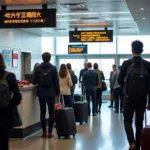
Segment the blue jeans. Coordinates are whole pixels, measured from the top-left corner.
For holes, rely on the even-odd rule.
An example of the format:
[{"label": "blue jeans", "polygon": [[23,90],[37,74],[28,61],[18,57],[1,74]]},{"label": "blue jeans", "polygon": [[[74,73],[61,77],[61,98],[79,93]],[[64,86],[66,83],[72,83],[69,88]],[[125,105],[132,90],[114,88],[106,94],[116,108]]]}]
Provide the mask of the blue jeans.
[{"label": "blue jeans", "polygon": [[71,105],[73,105],[74,101],[74,93],[75,89],[72,88],[71,91]]}]

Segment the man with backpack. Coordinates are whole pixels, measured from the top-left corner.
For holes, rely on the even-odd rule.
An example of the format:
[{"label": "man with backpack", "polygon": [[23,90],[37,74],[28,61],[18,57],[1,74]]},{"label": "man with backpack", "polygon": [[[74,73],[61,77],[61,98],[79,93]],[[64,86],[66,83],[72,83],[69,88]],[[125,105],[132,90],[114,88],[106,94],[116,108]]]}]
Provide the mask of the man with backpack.
[{"label": "man with backpack", "polygon": [[[53,137],[52,135],[52,131],[54,120],[54,112],[55,96],[58,100],[60,94],[60,90],[59,81],[57,70],[55,66],[54,66],[50,63],[49,62],[51,58],[51,54],[47,52],[42,54],[42,58],[44,62],[39,66],[35,69],[35,72],[33,76],[33,84],[38,84],[38,90],[37,90],[39,97],[41,118],[41,123],[43,131],[42,137],[44,138],[48,137],[49,138]],[[49,124],[48,133],[47,132],[46,126],[47,128],[46,121],[46,117],[45,119],[46,113],[46,104],[48,105],[49,113],[49,119],[48,126]]]},{"label": "man with backpack", "polygon": [[[123,87],[124,91],[124,121],[125,129],[130,146],[129,150],[140,150],[141,143],[140,134],[141,136],[141,131],[143,128],[144,113],[146,109],[147,104],[147,100],[148,94],[150,97],[150,90],[149,86],[150,86],[149,82],[150,78],[150,62],[146,61],[147,60],[142,59],[141,54],[143,51],[143,43],[140,41],[135,41],[133,42],[132,43],[132,52],[133,58],[128,60],[123,63],[118,80],[119,84]],[[134,136],[132,125],[132,122],[134,113],[134,111],[136,116],[135,117],[136,135]],[[150,106],[150,99],[148,99],[148,109]]]}]

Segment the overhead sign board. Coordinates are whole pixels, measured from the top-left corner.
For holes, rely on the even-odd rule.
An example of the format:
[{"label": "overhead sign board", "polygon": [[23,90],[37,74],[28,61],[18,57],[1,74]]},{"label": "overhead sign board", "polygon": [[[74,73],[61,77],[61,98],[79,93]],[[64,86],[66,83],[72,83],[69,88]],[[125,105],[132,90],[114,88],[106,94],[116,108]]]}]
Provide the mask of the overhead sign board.
[{"label": "overhead sign board", "polygon": [[100,31],[96,30],[98,31],[69,31],[69,42],[113,42],[113,30],[98,30]]},{"label": "overhead sign board", "polygon": [[87,54],[87,45],[68,45],[68,54]]},{"label": "overhead sign board", "polygon": [[32,10],[4,10],[0,11],[0,16],[1,20],[0,25],[1,28],[29,28],[46,27],[56,27],[56,9],[34,9]]}]

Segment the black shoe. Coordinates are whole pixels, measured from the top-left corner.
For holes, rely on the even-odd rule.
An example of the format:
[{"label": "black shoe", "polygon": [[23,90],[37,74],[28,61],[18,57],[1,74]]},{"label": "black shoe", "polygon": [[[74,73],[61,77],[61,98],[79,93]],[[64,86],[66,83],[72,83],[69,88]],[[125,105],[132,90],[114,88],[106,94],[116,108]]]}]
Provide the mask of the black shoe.
[{"label": "black shoe", "polygon": [[118,111],[114,111],[114,113],[118,113]]},{"label": "black shoe", "polygon": [[108,108],[112,108],[112,105],[111,105],[109,106],[108,107]]},{"label": "black shoe", "polygon": [[123,110],[120,110],[120,113],[123,113]]}]

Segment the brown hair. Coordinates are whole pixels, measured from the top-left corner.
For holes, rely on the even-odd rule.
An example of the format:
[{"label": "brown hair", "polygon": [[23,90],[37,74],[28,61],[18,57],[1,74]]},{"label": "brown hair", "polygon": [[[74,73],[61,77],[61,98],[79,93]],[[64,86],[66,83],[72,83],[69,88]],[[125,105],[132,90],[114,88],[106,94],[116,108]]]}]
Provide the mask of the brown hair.
[{"label": "brown hair", "polygon": [[0,69],[4,69],[2,70],[6,69],[6,67],[3,56],[0,52]]},{"label": "brown hair", "polygon": [[65,78],[66,77],[68,73],[67,66],[65,64],[61,64],[59,72],[59,76],[62,78]]}]

